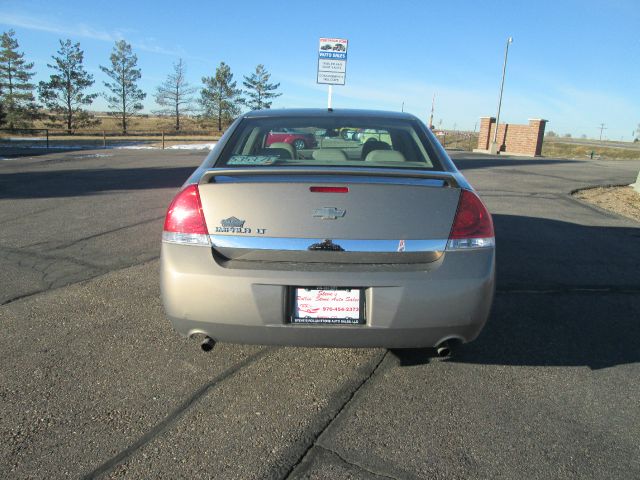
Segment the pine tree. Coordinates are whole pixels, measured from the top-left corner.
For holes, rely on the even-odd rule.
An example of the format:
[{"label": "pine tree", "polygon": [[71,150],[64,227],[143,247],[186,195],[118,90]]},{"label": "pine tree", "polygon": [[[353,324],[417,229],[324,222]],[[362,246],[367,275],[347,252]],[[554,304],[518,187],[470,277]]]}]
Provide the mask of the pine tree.
[{"label": "pine tree", "polygon": [[113,80],[110,82],[102,82],[112,94],[106,93],[105,97],[113,114],[118,116],[121,120],[122,131],[125,135],[130,118],[143,108],[141,101],[146,97],[146,93],[137,87],[137,82],[141,77],[141,73],[140,69],[136,68],[137,62],[137,56],[132,52],[131,45],[123,40],[116,41],[110,58],[111,64],[111,68],[100,66],[100,69]]},{"label": "pine tree", "polygon": [[252,73],[250,77],[244,76],[243,84],[247,89],[245,92],[249,98],[245,102],[251,110],[270,109],[272,102],[268,100],[281,96],[281,93],[274,93],[279,87],[281,83],[268,83],[271,76],[262,64],[258,64],[254,73]]},{"label": "pine tree", "polygon": [[155,96],[156,103],[164,108],[157,111],[162,114],[175,116],[175,129],[180,131],[180,118],[185,112],[189,112],[193,110],[193,94],[198,90],[188,83],[185,78],[186,68],[181,58],[178,62],[173,64],[174,71],[168,75],[167,79],[158,87]]},{"label": "pine tree", "polygon": [[201,95],[200,102],[206,117],[217,118],[218,126],[218,131],[221,131],[223,122],[229,124],[233,118],[240,113],[241,98],[242,90],[237,88],[237,82],[233,80],[233,75],[230,70],[230,67],[223,62],[221,62],[214,77],[203,77],[202,80],[204,87],[201,91]]},{"label": "pine tree", "polygon": [[11,30],[2,34],[0,38],[0,98],[3,108],[4,122],[11,128],[23,127],[28,126],[31,121],[37,117],[37,107],[33,93],[35,86],[29,81],[35,73],[31,71],[34,63],[26,63],[24,59],[24,53],[18,52],[19,45],[15,37],[15,32]]},{"label": "pine tree", "polygon": [[46,65],[55,71],[48,82],[41,81],[38,87],[39,97],[46,107],[52,113],[50,117],[52,121],[47,125],[55,127],[64,126],[69,134],[73,133],[76,129],[97,124],[98,122],[91,114],[82,108],[91,104],[98,95],[97,93],[85,94],[86,89],[94,84],[93,77],[83,68],[83,53],[78,42],[74,44],[69,39],[65,41],[59,40],[60,48],[57,52],[58,56],[51,56],[55,63]]}]

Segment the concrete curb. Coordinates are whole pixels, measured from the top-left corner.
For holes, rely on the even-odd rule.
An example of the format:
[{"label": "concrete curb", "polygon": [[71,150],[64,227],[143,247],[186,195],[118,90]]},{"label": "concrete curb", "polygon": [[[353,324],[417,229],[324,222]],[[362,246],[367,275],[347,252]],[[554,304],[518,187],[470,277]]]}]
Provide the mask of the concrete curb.
[{"label": "concrete curb", "polygon": [[632,187],[633,187],[636,192],[640,193],[640,172],[639,170],[638,176],[636,182],[630,185]]}]

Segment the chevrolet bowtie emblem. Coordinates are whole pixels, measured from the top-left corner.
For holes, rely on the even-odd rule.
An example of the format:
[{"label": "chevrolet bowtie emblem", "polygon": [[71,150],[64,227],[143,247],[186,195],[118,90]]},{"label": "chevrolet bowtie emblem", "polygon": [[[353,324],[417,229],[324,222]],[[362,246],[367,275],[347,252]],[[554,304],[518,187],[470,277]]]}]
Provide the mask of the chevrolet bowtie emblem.
[{"label": "chevrolet bowtie emblem", "polygon": [[334,220],[338,218],[344,217],[346,210],[333,207],[325,207],[314,210],[313,215],[314,217],[323,219],[324,220]]}]

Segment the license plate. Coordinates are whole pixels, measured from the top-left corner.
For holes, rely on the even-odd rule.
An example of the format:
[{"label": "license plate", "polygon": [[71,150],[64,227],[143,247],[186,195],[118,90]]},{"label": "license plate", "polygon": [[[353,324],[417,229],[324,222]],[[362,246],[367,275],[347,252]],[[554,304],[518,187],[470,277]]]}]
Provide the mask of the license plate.
[{"label": "license plate", "polygon": [[363,289],[355,288],[351,289],[345,288],[330,288],[321,287],[317,288],[293,288],[293,295],[291,323],[300,324],[352,325],[365,323],[364,312],[364,294]]}]

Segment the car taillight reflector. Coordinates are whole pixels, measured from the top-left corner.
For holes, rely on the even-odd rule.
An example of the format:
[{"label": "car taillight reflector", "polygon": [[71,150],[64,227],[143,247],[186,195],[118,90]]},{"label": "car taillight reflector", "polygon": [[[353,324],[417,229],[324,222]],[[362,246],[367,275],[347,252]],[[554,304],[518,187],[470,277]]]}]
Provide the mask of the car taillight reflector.
[{"label": "car taillight reflector", "polygon": [[447,249],[451,250],[469,248],[476,248],[491,247],[495,245],[493,222],[490,214],[482,202],[476,194],[467,190],[462,190],[452,228],[449,238]]},{"label": "car taillight reflector", "polygon": [[209,244],[208,236],[208,232],[197,185],[191,184],[178,193],[169,206],[165,219],[163,231],[163,240],[175,243],[198,244]]},{"label": "car taillight reflector", "polygon": [[346,186],[342,187],[320,186],[311,186],[309,191],[316,193],[348,193],[350,189]]}]

